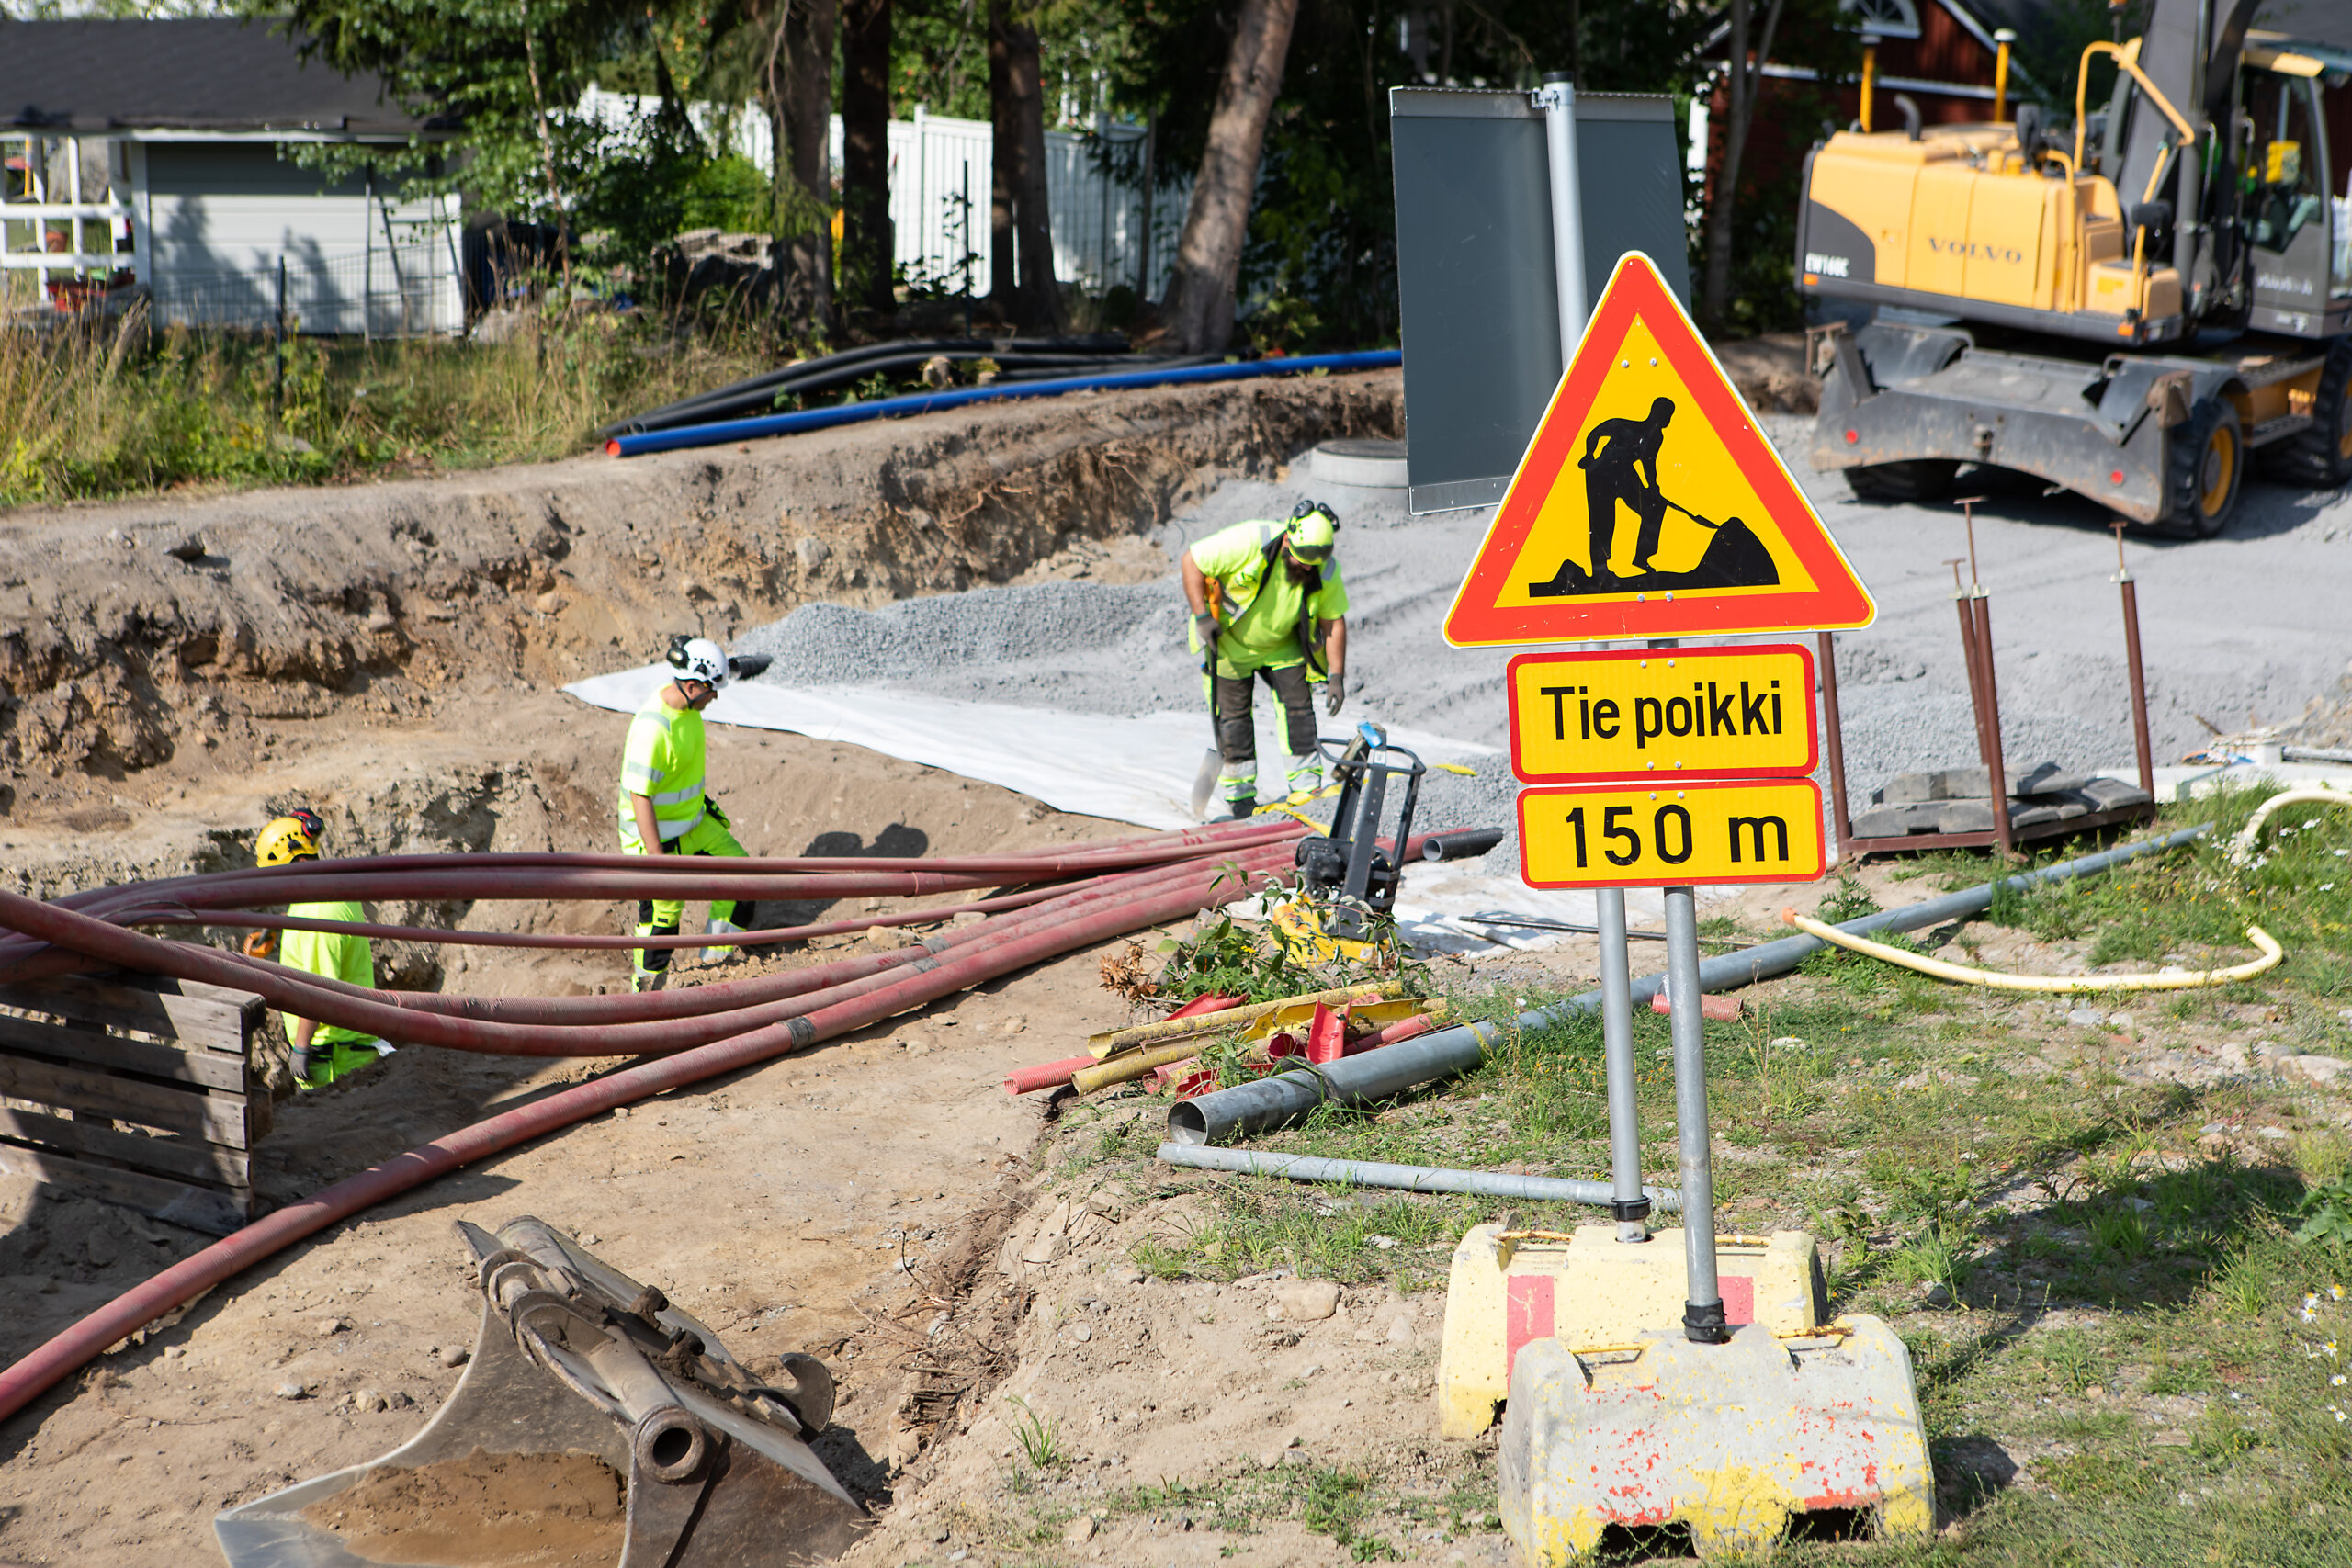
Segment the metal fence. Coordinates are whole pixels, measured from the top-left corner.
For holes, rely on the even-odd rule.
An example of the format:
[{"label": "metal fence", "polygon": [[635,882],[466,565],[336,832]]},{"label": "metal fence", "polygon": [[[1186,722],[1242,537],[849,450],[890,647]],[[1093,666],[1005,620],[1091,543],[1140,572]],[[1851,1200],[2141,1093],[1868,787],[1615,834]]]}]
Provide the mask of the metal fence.
[{"label": "metal fence", "polygon": [[185,271],[161,266],[152,287],[152,309],[159,324],[268,331],[283,318],[288,330],[310,334],[395,337],[462,332],[466,318],[455,256],[443,238],[343,254],[286,254],[274,265],[239,270]]},{"label": "metal fence", "polygon": [[[1104,121],[1091,133],[1052,129],[1046,133],[1049,214],[1056,278],[1098,295],[1123,284],[1156,299],[1164,290],[1190,193],[1190,175],[1159,184],[1148,205],[1143,192],[1145,130],[1139,126]],[[993,148],[989,123],[933,115],[918,106],[911,119],[888,122],[889,199],[896,265],[919,282],[948,291],[989,292],[992,250],[989,228]],[[765,172],[773,167],[772,129],[757,109],[696,103],[687,110],[697,130]],[[658,100],[590,88],[576,111],[616,137],[658,108]],[[843,162],[843,128],[837,115],[831,121],[831,164],[837,178]],[[1144,229],[1148,204],[1151,228],[1148,272]]]}]

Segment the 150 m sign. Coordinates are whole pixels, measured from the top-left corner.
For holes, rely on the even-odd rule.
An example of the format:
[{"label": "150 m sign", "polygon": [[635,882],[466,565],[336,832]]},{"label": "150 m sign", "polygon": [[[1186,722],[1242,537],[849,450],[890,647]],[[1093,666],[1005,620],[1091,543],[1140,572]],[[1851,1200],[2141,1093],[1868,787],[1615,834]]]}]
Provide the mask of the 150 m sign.
[{"label": "150 m sign", "polygon": [[1820,790],[1810,779],[1679,783],[1657,788],[1615,786],[1538,788],[1521,792],[1519,802],[1522,879],[1538,888],[1617,887],[1792,882],[1819,878],[1826,869]]}]

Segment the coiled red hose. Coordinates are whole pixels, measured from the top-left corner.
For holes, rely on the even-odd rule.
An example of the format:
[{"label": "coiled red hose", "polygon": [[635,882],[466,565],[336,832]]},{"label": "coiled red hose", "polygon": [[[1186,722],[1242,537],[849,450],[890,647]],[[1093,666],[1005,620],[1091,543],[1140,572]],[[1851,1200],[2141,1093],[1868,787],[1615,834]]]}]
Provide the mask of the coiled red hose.
[{"label": "coiled red hose", "polygon": [[448,1172],[615,1107],[780,1056],[802,1046],[827,1041],[1049,957],[1248,895],[1260,878],[1217,877],[1172,881],[1150,896],[1096,908],[1079,919],[1045,929],[995,933],[975,942],[954,960],[856,998],[829,1003],[808,1016],[613,1073],[431,1141],[259,1220],[164,1271],[82,1319],[0,1372],[0,1421],[13,1416],[114,1342],[268,1256],[345,1218]]}]

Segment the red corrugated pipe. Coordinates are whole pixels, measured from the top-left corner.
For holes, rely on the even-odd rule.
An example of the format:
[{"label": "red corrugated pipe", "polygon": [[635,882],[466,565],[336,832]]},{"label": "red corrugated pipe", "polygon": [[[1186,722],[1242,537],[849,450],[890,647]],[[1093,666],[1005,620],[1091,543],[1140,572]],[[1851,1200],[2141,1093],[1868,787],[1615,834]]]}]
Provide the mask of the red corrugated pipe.
[{"label": "red corrugated pipe", "polygon": [[954,960],[880,991],[821,1009],[807,1017],[613,1073],[432,1141],[269,1215],[174,1266],[74,1324],[0,1373],[0,1420],[11,1416],[116,1341],[268,1256],[354,1213],[468,1164],[623,1104],[769,1060],[807,1045],[827,1041],[1049,957],[1248,895],[1250,888],[1230,879],[1212,885],[1177,882],[1154,896],[1094,910],[1086,919],[1048,930],[981,940]]}]

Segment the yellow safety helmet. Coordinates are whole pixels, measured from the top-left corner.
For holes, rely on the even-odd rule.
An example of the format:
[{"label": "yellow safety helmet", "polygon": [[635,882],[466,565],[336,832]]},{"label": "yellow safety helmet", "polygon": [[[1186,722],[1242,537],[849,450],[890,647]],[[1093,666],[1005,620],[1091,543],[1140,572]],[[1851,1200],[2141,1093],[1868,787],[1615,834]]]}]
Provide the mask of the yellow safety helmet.
[{"label": "yellow safety helmet", "polygon": [[1317,502],[1305,501],[1298,505],[1285,525],[1285,542],[1290,554],[1303,564],[1317,565],[1329,558],[1335,546],[1338,519],[1329,507]]},{"label": "yellow safety helmet", "polygon": [[320,852],[315,830],[300,817],[289,816],[275,818],[262,830],[256,844],[256,863],[265,867],[286,864],[301,858],[319,858]]}]

